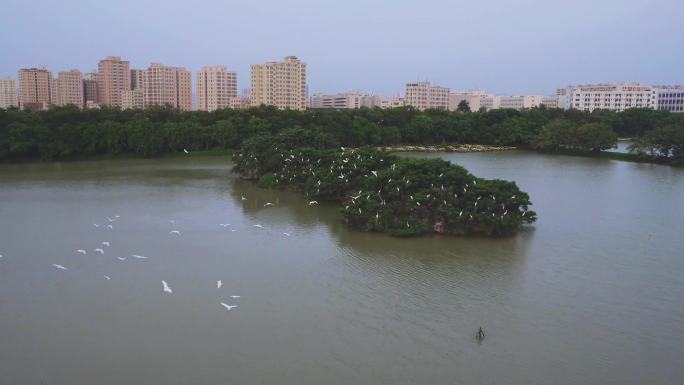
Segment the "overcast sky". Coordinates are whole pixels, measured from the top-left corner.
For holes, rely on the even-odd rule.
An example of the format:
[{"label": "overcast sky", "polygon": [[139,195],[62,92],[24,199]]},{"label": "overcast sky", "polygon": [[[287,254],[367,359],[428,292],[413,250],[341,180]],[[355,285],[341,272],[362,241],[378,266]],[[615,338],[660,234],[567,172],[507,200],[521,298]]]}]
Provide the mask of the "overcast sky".
[{"label": "overcast sky", "polygon": [[73,68],[87,71],[96,68],[98,59],[114,54],[130,61],[132,68],[143,68],[154,62],[185,67],[194,73],[203,66],[221,64],[238,72],[239,88],[249,88],[249,65],[295,55],[308,64],[309,92],[369,91],[388,96],[403,91],[405,82],[425,80],[457,90],[481,89],[498,94],[553,94],[556,87],[569,84],[620,81],[637,81],[649,84],[684,84],[684,0],[489,0],[485,1],[391,0],[221,0],[167,1],[127,0],[100,1],[54,0],[0,0],[0,76],[16,77],[17,68],[46,65],[54,72]]}]

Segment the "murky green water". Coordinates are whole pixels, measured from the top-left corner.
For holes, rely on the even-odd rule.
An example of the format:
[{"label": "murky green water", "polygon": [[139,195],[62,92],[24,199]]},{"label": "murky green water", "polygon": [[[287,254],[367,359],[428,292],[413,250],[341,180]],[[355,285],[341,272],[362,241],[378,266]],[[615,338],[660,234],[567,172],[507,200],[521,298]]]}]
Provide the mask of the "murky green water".
[{"label": "murky green water", "polygon": [[[410,156],[440,156],[461,164],[480,177],[514,179],[531,197],[540,221],[519,236],[501,239],[432,237],[399,239],[347,230],[335,206],[307,206],[303,196],[267,191],[234,179],[224,158],[195,158],[103,161],[54,164],[0,165],[0,329],[0,384],[681,384],[684,377],[684,187],[684,170],[665,166],[515,152],[478,154],[414,154]],[[480,325],[488,335],[481,344],[474,337]],[[162,279],[173,289],[171,294],[162,292]],[[219,303],[239,306],[226,311]]]}]

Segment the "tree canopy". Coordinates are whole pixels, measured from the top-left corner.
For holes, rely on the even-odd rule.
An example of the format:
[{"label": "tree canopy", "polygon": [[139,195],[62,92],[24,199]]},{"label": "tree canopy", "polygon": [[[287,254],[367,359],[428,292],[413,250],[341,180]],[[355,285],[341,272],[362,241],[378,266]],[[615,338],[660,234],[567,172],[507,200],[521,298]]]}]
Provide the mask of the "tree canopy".
[{"label": "tree canopy", "polygon": [[[101,155],[134,154],[152,156],[172,152],[221,148],[238,148],[247,140],[265,134],[272,134],[294,128],[326,133],[330,139],[344,146],[462,143],[542,148],[546,151],[568,147],[588,152],[607,147],[613,137],[608,130],[620,136],[645,136],[651,131],[670,126],[683,127],[684,115],[644,109],[634,109],[619,113],[597,110],[591,113],[573,110],[538,108],[522,111],[501,109],[484,112],[452,112],[440,110],[419,111],[413,108],[336,110],[314,109],[303,111],[281,110],[264,106],[242,110],[223,109],[212,112],[197,111],[185,112],[167,108],[140,110],[93,109],[81,110],[74,107],[59,107],[44,111],[0,110],[0,159],[57,159]],[[584,142],[559,141],[555,134],[564,135],[552,126],[559,120],[567,127],[573,126],[572,135],[584,135]]]},{"label": "tree canopy", "polygon": [[522,225],[536,221],[536,214],[529,210],[529,196],[518,188],[514,182],[476,178],[461,167],[439,159],[419,159],[405,158],[382,152],[370,147],[353,148],[335,147],[335,141],[326,133],[300,129],[287,129],[276,135],[262,135],[246,141],[240,151],[234,157],[235,162],[234,171],[247,179],[259,180],[259,185],[303,192],[312,201],[332,201],[341,203],[344,220],[350,225],[361,230],[384,232],[399,236],[417,235],[434,232],[448,234],[510,235],[519,230]]}]

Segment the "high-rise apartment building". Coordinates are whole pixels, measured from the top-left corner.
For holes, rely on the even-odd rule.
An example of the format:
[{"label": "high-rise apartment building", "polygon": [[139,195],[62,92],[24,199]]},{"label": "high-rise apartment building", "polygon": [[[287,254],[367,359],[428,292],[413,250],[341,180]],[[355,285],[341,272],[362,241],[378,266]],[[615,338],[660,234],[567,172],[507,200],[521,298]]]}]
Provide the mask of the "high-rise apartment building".
[{"label": "high-rise apartment building", "polygon": [[0,78],[0,109],[7,109],[11,107],[18,107],[18,99],[16,89],[16,82],[12,79],[8,77]]},{"label": "high-rise apartment building", "polygon": [[144,70],[143,77],[143,94],[145,107],[160,106],[167,106],[186,111],[192,111],[192,92],[191,73],[184,68],[167,66],[157,63],[152,63],[148,69]]},{"label": "high-rise apartment building", "polygon": [[18,70],[19,86],[19,99],[20,107],[25,110],[45,110],[49,108],[52,103],[53,95],[52,73],[46,68],[29,68]]},{"label": "high-rise apartment building", "polygon": [[58,106],[74,105],[79,108],[83,108],[85,103],[84,100],[84,93],[83,78],[81,72],[77,70],[72,70],[70,71],[60,71],[57,77],[54,81],[54,93],[55,97],[54,104]]},{"label": "high-rise apartment building", "polygon": [[270,106],[274,106],[280,109],[305,110],[307,101],[306,64],[302,62],[295,56],[288,56],[281,62],[269,62],[262,64],[253,64],[251,67],[251,102],[253,106],[265,105]]},{"label": "high-rise apartment building", "polygon": [[98,104],[102,106],[117,107],[121,107],[121,96],[122,92],[130,89],[130,65],[128,61],[122,61],[120,57],[114,56],[109,56],[99,62],[98,66],[97,79]]},{"label": "high-rise apartment building", "polygon": [[143,87],[143,76],[144,70],[140,69],[131,69],[130,72],[130,79],[131,81],[130,86],[130,90],[134,90]]},{"label": "high-rise apartment building", "polygon": [[309,103],[309,108],[349,109],[364,108],[373,108],[382,106],[380,97],[367,93],[351,92],[332,95],[326,95],[317,93],[311,96]]},{"label": "high-rise apartment building", "polygon": [[619,112],[631,108],[655,108],[653,90],[654,87],[648,86],[643,86],[638,83],[633,84],[623,83],[614,83],[610,84],[601,84],[570,86],[566,87],[563,109],[577,109],[590,112],[596,109],[610,110]]},{"label": "high-rise apartment building", "polygon": [[91,108],[98,105],[97,104],[98,97],[97,92],[97,74],[94,70],[93,72],[83,73],[83,88],[84,108]]},{"label": "high-rise apartment building", "polygon": [[447,110],[449,107],[449,98],[450,90],[449,88],[432,85],[428,82],[418,82],[416,83],[407,83],[405,97],[406,105],[411,106],[420,110],[433,109],[442,109]]},{"label": "high-rise apartment building", "polygon": [[237,98],[237,76],[235,71],[230,71],[224,66],[205,66],[197,73],[196,84],[197,110],[212,111],[224,108],[231,107],[231,98]]}]

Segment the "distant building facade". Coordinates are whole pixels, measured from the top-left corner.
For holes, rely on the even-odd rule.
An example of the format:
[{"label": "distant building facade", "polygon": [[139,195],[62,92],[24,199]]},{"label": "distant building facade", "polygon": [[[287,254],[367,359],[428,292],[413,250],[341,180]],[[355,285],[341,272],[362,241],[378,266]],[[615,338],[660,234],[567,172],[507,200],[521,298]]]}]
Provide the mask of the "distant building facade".
[{"label": "distant building facade", "polygon": [[143,95],[145,108],[156,106],[168,106],[185,111],[192,111],[192,85],[190,72],[183,68],[166,66],[158,63],[152,63],[148,69],[144,70],[143,77]]},{"label": "distant building facade", "polygon": [[482,99],[488,97],[489,95],[483,91],[466,91],[462,92],[451,92],[449,95],[449,105],[448,109],[452,111],[456,111],[460,103],[464,101],[468,103],[470,110],[474,112],[479,111],[482,106]]},{"label": "distant building facade", "polygon": [[91,108],[97,105],[97,97],[98,99],[97,90],[97,72],[91,72],[83,74],[83,86],[84,108]]},{"label": "distant building facade", "polygon": [[557,97],[555,96],[542,96],[541,104],[539,107],[542,105],[548,108],[558,108],[558,104]]},{"label": "distant building facade", "polygon": [[84,90],[82,73],[77,70],[73,70],[69,71],[60,71],[57,77],[54,81],[54,94],[55,96],[54,105],[59,106],[63,106],[72,105],[82,109],[85,105],[84,98]]},{"label": "distant building facade", "polygon": [[120,57],[114,56],[109,56],[99,62],[97,74],[97,81],[98,103],[100,106],[117,107],[121,107],[121,98],[123,91],[129,90],[131,82],[130,77],[130,65],[128,61],[122,61]]},{"label": "distant building facade", "polygon": [[251,107],[251,100],[250,96],[235,96],[237,97],[232,97],[229,102],[229,107],[233,109],[246,109]]},{"label": "distant building facade", "polygon": [[47,110],[51,105],[54,96],[52,74],[47,68],[28,68],[18,70],[19,88],[19,99],[20,107],[24,110]]},{"label": "distant building facade", "polygon": [[405,100],[407,106],[411,106],[420,110],[433,109],[440,109],[447,110],[449,107],[449,96],[450,92],[449,88],[432,85],[428,82],[419,82],[415,83],[407,83],[406,86]]},{"label": "distant building facade", "polygon": [[396,97],[385,98],[381,99],[380,107],[383,109],[387,109],[398,108],[406,106],[406,102],[404,98],[398,96]]},{"label": "distant building facade", "polygon": [[678,112],[684,112],[684,85],[678,85],[674,86],[655,86],[652,91],[654,109],[661,111]]},{"label": "distant building facade", "polygon": [[145,106],[144,101],[144,94],[142,86],[131,90],[122,91],[121,110],[131,109],[144,109]]},{"label": "distant building facade", "polygon": [[520,110],[533,108],[541,106],[546,99],[547,103],[549,100],[547,97],[539,95],[520,95],[516,96],[495,96],[495,102],[496,108],[507,109],[513,109]]},{"label": "distant building facade", "polygon": [[352,93],[342,93],[333,95],[317,94],[312,95],[309,102],[309,108],[347,109],[366,108],[375,108],[381,106],[381,97],[366,93],[350,92]]},{"label": "distant building facade", "polygon": [[237,97],[237,75],[235,71],[230,71],[224,66],[205,66],[197,74],[196,83],[197,109],[204,111],[213,111],[231,106],[231,100]]},{"label": "distant building facade", "polygon": [[596,109],[615,111],[620,112],[632,108],[655,108],[653,91],[653,87],[642,85],[638,83],[612,83],[608,84],[602,84],[567,86],[564,97],[563,108],[568,109],[576,109],[590,112]]},{"label": "distant building facade", "polygon": [[0,78],[0,109],[7,109],[13,107],[17,108],[19,105],[18,100],[15,80],[8,77]]},{"label": "distant building facade", "polygon": [[257,106],[261,105],[274,106],[280,109],[305,110],[307,103],[307,65],[294,56],[288,56],[281,62],[269,62],[262,64],[255,64],[251,65],[251,106]]},{"label": "distant building facade", "polygon": [[143,87],[143,76],[144,70],[140,69],[131,69],[130,72],[130,88],[128,89],[133,90],[138,89]]}]

